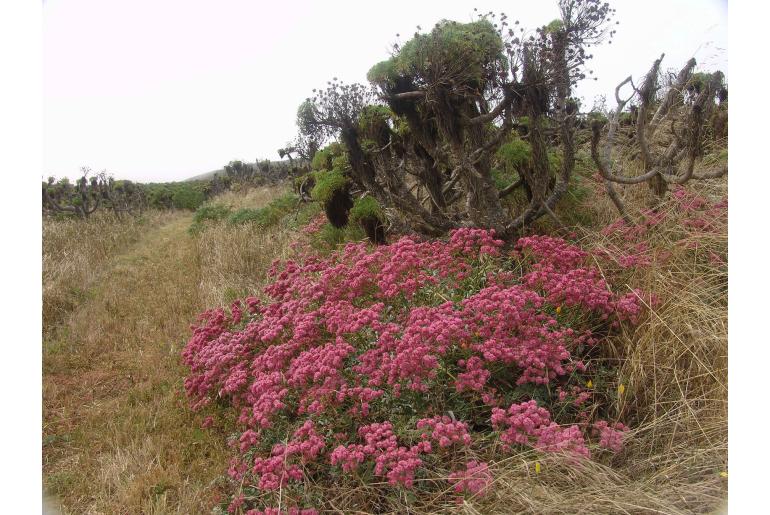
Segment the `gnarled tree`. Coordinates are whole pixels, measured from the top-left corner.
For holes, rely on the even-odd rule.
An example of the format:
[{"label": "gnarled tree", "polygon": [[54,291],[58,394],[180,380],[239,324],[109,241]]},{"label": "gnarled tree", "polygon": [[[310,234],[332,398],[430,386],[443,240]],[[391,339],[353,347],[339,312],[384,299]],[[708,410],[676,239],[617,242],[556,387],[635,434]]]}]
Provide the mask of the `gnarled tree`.
[{"label": "gnarled tree", "polygon": [[73,215],[82,218],[87,218],[98,209],[110,210],[120,219],[124,214],[139,216],[148,204],[147,195],[143,185],[124,180],[116,181],[104,171],[89,177],[91,170],[85,167],[81,169],[83,175],[74,185],[65,178],[56,181],[54,177],[50,177],[47,181],[42,183],[42,205],[44,214]]},{"label": "gnarled tree", "polygon": [[65,178],[56,181],[54,177],[49,177],[47,182],[42,182],[42,205],[44,214],[58,214],[73,215],[83,218],[87,218],[99,208],[103,198],[104,178],[100,176],[93,176],[89,178],[90,168],[81,168],[83,175],[74,185]]},{"label": "gnarled tree", "polygon": [[[666,193],[669,184],[683,184],[694,179],[705,179],[719,177],[727,173],[727,166],[714,170],[695,172],[703,155],[704,132],[708,122],[716,110],[716,100],[726,94],[722,72],[716,72],[711,74],[693,73],[696,63],[695,59],[690,59],[679,72],[660,98],[656,98],[659,88],[660,67],[664,54],[654,62],[639,88],[634,85],[630,76],[618,85],[615,92],[617,106],[605,125],[600,119],[593,120],[591,154],[603,178],[609,195],[621,214],[628,223],[632,221],[613,184],[626,185],[648,183],[656,198],[660,199]],[[628,176],[613,157],[613,151],[617,145],[616,137],[625,105],[635,99],[637,105],[634,136],[631,143],[638,151],[641,158],[642,173]],[[620,92],[627,84],[634,92],[624,100]]]},{"label": "gnarled tree", "polygon": [[[570,97],[575,83],[583,77],[588,48],[612,34],[607,28],[613,9],[597,0],[562,0],[559,4],[562,18],[528,36],[515,32],[506,16],[483,15],[474,23],[439,22],[427,35],[418,33],[404,45],[394,47],[393,57],[374,66],[367,75],[372,87],[343,84],[335,80],[300,107],[298,120],[301,136],[315,142],[337,136],[347,150],[350,180],[377,200],[389,217],[425,234],[441,234],[460,226],[492,227],[501,237],[513,237],[538,217],[551,213],[566,190],[574,167],[574,136],[577,105]],[[513,137],[514,127],[527,118],[528,165],[519,168],[520,177],[508,187],[498,188],[491,174],[497,150]],[[520,212],[512,214],[500,199],[518,187],[526,187],[530,203]],[[557,144],[561,157],[559,170],[554,173],[549,156],[550,145]]]}]

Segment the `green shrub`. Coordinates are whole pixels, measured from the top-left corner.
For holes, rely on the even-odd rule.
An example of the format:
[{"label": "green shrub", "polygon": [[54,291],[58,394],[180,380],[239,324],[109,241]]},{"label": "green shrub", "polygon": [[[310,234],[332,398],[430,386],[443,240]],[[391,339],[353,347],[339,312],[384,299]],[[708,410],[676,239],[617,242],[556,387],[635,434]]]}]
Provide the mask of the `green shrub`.
[{"label": "green shrub", "polygon": [[377,64],[369,70],[367,77],[371,82],[392,84],[401,76],[411,77],[422,76],[431,76],[435,70],[451,69],[455,63],[463,63],[463,68],[453,73],[455,79],[459,85],[472,87],[480,85],[485,80],[488,63],[499,59],[504,61],[503,42],[492,24],[485,19],[465,24],[451,21],[441,21],[429,34],[418,34],[403,45],[398,53],[390,59]]},{"label": "green shrub", "polygon": [[286,215],[291,213],[296,209],[299,198],[290,192],[275,199],[268,205],[261,209],[262,213],[262,218],[257,222],[261,227],[266,227],[278,224]]},{"label": "green shrub", "polygon": [[335,142],[328,145],[322,149],[316,152],[311,162],[311,169],[315,171],[322,171],[335,169],[334,160],[344,155],[345,155],[345,150],[341,144]]},{"label": "green shrub", "polygon": [[291,193],[288,193],[273,200],[266,207],[254,209],[243,208],[230,215],[228,222],[232,224],[237,224],[254,223],[262,227],[268,227],[279,223],[284,216],[292,211],[296,208],[298,200],[297,196]]},{"label": "green shrub", "polygon": [[334,171],[318,172],[316,175],[316,183],[311,193],[312,198],[323,205],[331,199],[335,191],[345,188],[348,184],[348,179],[339,171]]},{"label": "green shrub", "polygon": [[231,214],[228,218],[228,222],[231,224],[237,224],[256,223],[261,224],[264,218],[263,209],[257,209],[243,208]]},{"label": "green shrub", "polygon": [[173,208],[181,209],[196,210],[205,202],[205,196],[200,185],[189,183],[178,183],[173,187],[172,200]]},{"label": "green shrub", "polygon": [[343,153],[336,156],[332,159],[331,165],[333,170],[343,171],[351,167],[350,166],[347,153]]},{"label": "green shrub", "polygon": [[317,234],[318,239],[324,244],[330,247],[335,247],[345,242],[346,240],[346,230],[343,228],[338,228],[329,223],[325,223]]},{"label": "green shrub", "polygon": [[203,206],[197,209],[193,217],[193,223],[201,223],[205,221],[220,221],[229,215],[231,211],[230,207],[220,204],[213,204],[215,205]]},{"label": "green shrub", "polygon": [[148,186],[148,202],[151,207],[157,209],[170,209],[173,205],[173,190],[168,184],[152,184]]},{"label": "green shrub", "polygon": [[285,213],[290,211],[296,208],[299,199],[295,194],[291,193],[287,193],[277,198],[270,202],[267,207],[272,209],[281,211]]},{"label": "green shrub", "polygon": [[327,149],[323,149],[316,152],[311,162],[311,166],[312,170],[316,171],[327,170],[331,168],[331,158]]},{"label": "green shrub", "polygon": [[370,105],[363,108],[359,117],[359,129],[364,132],[369,131],[386,122],[394,115],[387,106],[377,105]]},{"label": "green shrub", "polygon": [[548,151],[548,159],[549,165],[551,172],[557,174],[560,172],[563,162],[562,156],[560,152],[554,151]]},{"label": "green shrub", "polygon": [[308,180],[314,180],[314,175],[313,172],[301,175],[294,178],[292,182],[293,184],[293,188],[298,191],[301,186]]},{"label": "green shrub", "polygon": [[492,179],[495,186],[498,190],[502,190],[514,182],[518,179],[518,174],[511,170],[495,168],[491,170]]},{"label": "green shrub", "polygon": [[594,121],[598,121],[602,125],[608,122],[607,116],[603,113],[595,111],[588,113],[587,120],[589,127]]},{"label": "green shrub", "polygon": [[367,73],[367,81],[379,83],[394,83],[398,76],[396,63],[396,59],[387,59],[389,60],[382,61],[373,66]]},{"label": "green shrub", "polygon": [[360,220],[369,217],[374,217],[381,221],[385,220],[384,214],[379,204],[375,198],[369,195],[356,199],[349,215],[349,225],[353,226],[357,226]]},{"label": "green shrub", "polygon": [[502,145],[498,150],[496,156],[507,170],[514,170],[523,165],[531,159],[532,152],[531,147],[528,143],[518,138],[515,138],[510,141]]},{"label": "green shrub", "polygon": [[563,29],[564,28],[564,24],[562,20],[560,19],[554,19],[553,21],[548,24],[545,28],[546,32],[552,34],[557,32]]}]

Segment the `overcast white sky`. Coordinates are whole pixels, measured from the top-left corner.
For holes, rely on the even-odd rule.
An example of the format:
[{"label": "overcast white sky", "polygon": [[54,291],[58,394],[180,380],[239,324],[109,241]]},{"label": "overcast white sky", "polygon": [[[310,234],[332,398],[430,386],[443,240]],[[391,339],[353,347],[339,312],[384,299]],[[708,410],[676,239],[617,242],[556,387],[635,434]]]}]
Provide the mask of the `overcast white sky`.
[{"label": "overcast white sky", "polygon": [[[474,8],[504,13],[531,29],[557,17],[557,0],[489,0],[429,2],[394,0],[385,3],[291,0],[270,2],[235,0],[46,0],[44,6],[44,169],[47,175],[76,177],[80,165],[109,171],[117,177],[143,181],[176,181],[220,167],[232,159],[278,158],[276,151],[295,135],[295,111],[300,102],[333,76],[348,82],[364,82],[367,69],[387,56],[398,32],[404,41],[420,25],[427,29],[443,18],[470,22]],[[693,55],[702,69],[727,69],[727,0],[623,0],[610,3],[617,9],[618,31],[613,43],[596,50],[591,66],[600,80],[584,82],[577,91],[589,107],[598,93],[612,98],[613,87],[628,74],[642,75],[657,56],[666,51],[665,67],[678,68]]]}]

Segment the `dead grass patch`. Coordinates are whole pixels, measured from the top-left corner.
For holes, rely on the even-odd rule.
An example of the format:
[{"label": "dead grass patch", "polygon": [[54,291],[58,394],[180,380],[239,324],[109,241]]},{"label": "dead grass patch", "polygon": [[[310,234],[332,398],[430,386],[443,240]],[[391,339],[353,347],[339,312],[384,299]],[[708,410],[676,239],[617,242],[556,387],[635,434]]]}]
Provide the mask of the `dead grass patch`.
[{"label": "dead grass patch", "polygon": [[141,218],[130,218],[119,221],[107,213],[97,212],[86,220],[69,218],[65,219],[48,218],[43,221],[42,230],[43,252],[42,258],[43,276],[43,328],[51,329],[64,320],[68,314],[91,295],[91,288],[109,260],[126,249],[130,245],[136,243],[147,228],[159,225],[169,218],[170,213],[155,211],[146,212]]}]

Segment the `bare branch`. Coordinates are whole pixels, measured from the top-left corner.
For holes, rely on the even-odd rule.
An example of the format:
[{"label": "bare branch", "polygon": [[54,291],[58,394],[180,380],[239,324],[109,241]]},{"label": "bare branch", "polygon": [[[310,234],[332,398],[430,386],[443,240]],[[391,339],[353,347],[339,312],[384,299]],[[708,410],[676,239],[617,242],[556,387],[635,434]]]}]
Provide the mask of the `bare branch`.
[{"label": "bare branch", "polygon": [[427,94],[423,91],[409,91],[411,92],[406,92],[393,94],[383,98],[386,100],[416,100],[424,98]]},{"label": "bare branch", "polygon": [[714,171],[706,172],[698,174],[693,174],[691,178],[701,180],[704,179],[710,179],[722,177],[728,173],[728,166],[726,165],[722,168],[718,169]]},{"label": "bare branch", "polygon": [[687,83],[690,79],[692,71],[696,64],[695,58],[691,58],[680,71],[674,84],[670,87],[649,124],[647,138],[651,139],[658,129],[659,125],[663,120],[675,102],[677,98],[681,97],[683,91]]},{"label": "bare branch", "polygon": [[520,177],[519,179],[506,187],[499,191],[499,198],[503,198],[511,193],[516,189],[520,187],[524,184],[524,180]]},{"label": "bare branch", "polygon": [[470,125],[476,125],[486,123],[492,121],[503,113],[503,111],[509,108],[512,102],[512,95],[509,90],[506,89],[503,100],[493,110],[486,114],[480,115],[473,118],[467,119],[466,123]]},{"label": "bare branch", "polygon": [[662,60],[665,54],[661,54],[661,57],[654,62],[643,83],[639,91],[641,103],[638,114],[636,134],[646,169],[654,163],[653,158],[651,154],[647,138],[646,123],[647,115],[652,101],[654,97],[655,90],[657,83],[657,77]]}]

